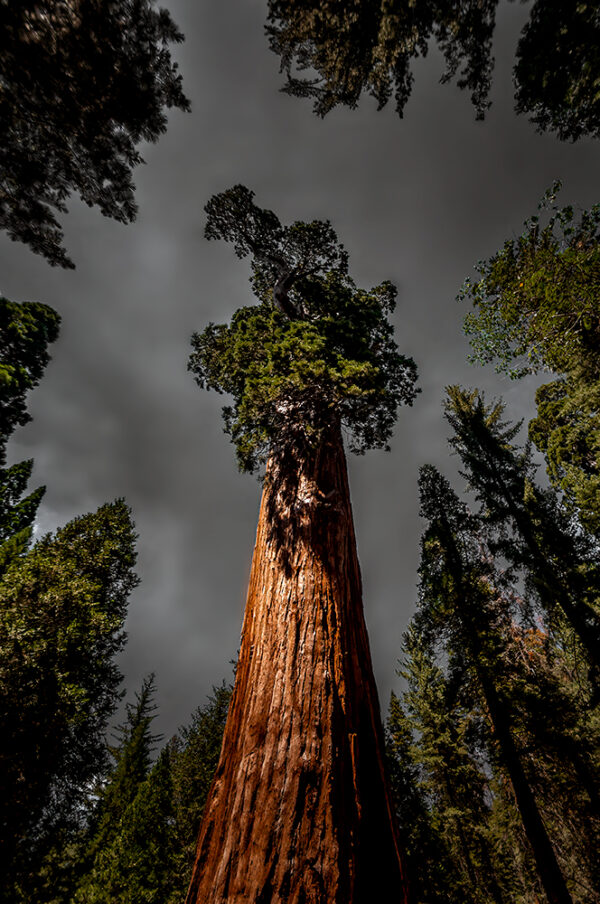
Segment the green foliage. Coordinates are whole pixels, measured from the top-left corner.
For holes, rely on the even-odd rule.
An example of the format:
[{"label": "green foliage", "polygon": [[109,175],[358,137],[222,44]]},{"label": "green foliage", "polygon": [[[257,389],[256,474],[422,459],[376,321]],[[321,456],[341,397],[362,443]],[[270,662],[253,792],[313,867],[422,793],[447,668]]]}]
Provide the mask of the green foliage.
[{"label": "green foliage", "polygon": [[[402,116],[413,86],[412,61],[425,56],[434,41],[446,63],[441,82],[456,81],[458,87],[469,91],[479,120],[487,109],[494,60],[491,55],[497,0],[465,0],[409,2],[402,0],[357,0],[352,4],[337,1],[293,3],[289,0],[269,0],[267,32],[272,50],[281,57],[281,71],[286,74],[285,93],[313,99],[315,114],[323,116],[339,104],[355,108],[364,92],[374,97],[380,110],[393,96],[397,112]],[[555,131],[560,139],[574,140],[585,135],[600,135],[600,25],[595,1],[566,3],[556,0],[536,0],[519,42],[514,73],[517,112],[528,114],[540,131]]]},{"label": "green foliage", "polygon": [[[600,880],[595,855],[600,837],[600,736],[596,670],[586,666],[597,662],[599,588],[596,545],[562,511],[554,492],[536,487],[530,453],[513,445],[519,427],[503,422],[503,404],[486,405],[480,393],[449,387],[445,414],[454,431],[449,443],[461,458],[462,473],[478,505],[472,512],[434,467],[423,467],[420,478],[421,506],[427,525],[422,541],[419,608],[405,643],[404,749],[413,765],[412,778],[428,806],[430,839],[438,832],[457,872],[447,880],[455,900],[535,903],[545,891],[550,900],[595,903]],[[431,876],[427,864],[421,875]]]},{"label": "green foliage", "polygon": [[71,904],[113,904],[118,901],[128,904],[182,904],[189,884],[202,813],[218,762],[231,691],[225,684],[215,689],[207,704],[198,708],[188,726],[182,729],[162,750],[155,764],[151,764],[152,749],[158,739],[152,733],[154,681],[151,675],[144,682],[135,706],[128,706],[126,721],[119,729],[120,743],[111,750],[114,762],[111,772],[100,788],[87,829],[78,842],[78,854],[70,869],[79,877]]},{"label": "green foliage", "polygon": [[232,690],[231,686],[224,683],[214,688],[207,703],[196,710],[189,725],[180,730],[171,743],[170,750],[173,790],[173,801],[172,806],[175,841],[172,874],[172,884],[168,904],[179,904],[184,898],[190,881],[199,830],[205,805],[220,756],[223,736]]},{"label": "green foliage", "polygon": [[182,90],[180,77],[170,55],[169,44],[183,39],[167,11],[154,8],[153,0],[74,0],[68,3],[57,0],[24,0],[18,3],[1,0],[0,5],[0,118],[3,124],[3,139],[0,154],[0,228],[6,229],[11,238],[22,241],[54,265],[73,267],[62,245],[62,232],[55,213],[65,213],[68,197],[75,191],[87,205],[97,205],[103,214],[126,223],[136,215],[132,169],[143,160],[138,149],[140,142],[155,141],[166,129],[166,108],[190,109]]},{"label": "green foliage", "polygon": [[[550,478],[588,529],[597,534],[600,528],[600,223],[600,205],[575,217],[572,207],[555,208],[544,227],[537,216],[528,220],[520,237],[506,242],[502,250],[478,267],[481,277],[474,285],[467,279],[460,296],[473,302],[474,310],[465,317],[465,328],[474,350],[473,359],[481,363],[496,362],[497,369],[516,377],[543,369],[560,374],[560,378],[540,388],[537,393],[538,413],[530,425],[530,436],[545,455]],[[544,204],[553,202],[559,183],[549,192]]]},{"label": "green foliage", "polygon": [[530,599],[537,601],[550,625],[557,624],[565,617],[575,632],[592,666],[597,682],[600,659],[600,573],[596,543],[582,531],[560,504],[555,492],[536,486],[530,448],[521,449],[513,443],[519,426],[503,422],[503,403],[487,405],[482,394],[449,386],[446,417],[455,432],[449,443],[459,455],[465,469],[464,474],[477,499],[485,509],[487,540],[493,553],[501,556],[524,581]]},{"label": "green foliage", "polygon": [[489,890],[494,878],[490,868],[491,845],[486,830],[489,807],[485,799],[487,781],[473,755],[474,737],[471,714],[465,713],[450,699],[452,695],[443,674],[423,648],[414,627],[409,627],[405,640],[403,667],[400,673],[408,685],[402,703],[393,696],[387,728],[391,775],[410,886],[414,901],[450,904],[460,899],[467,902],[497,900]]},{"label": "green foliage", "polygon": [[104,735],[107,722],[115,707],[121,675],[113,659],[124,643],[123,625],[128,597],[138,581],[133,572],[135,536],[128,507],[121,501],[102,506],[96,513],[76,518],[63,528],[37,542],[27,554],[11,562],[0,580],[0,714],[3,742],[0,760],[2,815],[0,820],[4,861],[26,873],[38,840],[46,838],[66,820],[76,819],[88,784],[102,770],[105,758]]},{"label": "green foliage", "polygon": [[117,901],[129,904],[146,904],[151,901],[165,902],[171,875],[173,831],[172,804],[173,795],[169,747],[163,750],[155,765],[151,766],[152,749],[159,738],[151,733],[151,725],[154,718],[154,676],[150,675],[143,683],[134,706],[128,705],[125,723],[119,728],[120,744],[112,750],[114,765],[108,780],[102,790],[88,832],[89,840],[82,859],[90,865],[79,883],[73,901],[85,904],[112,904]]},{"label": "green foliage", "polygon": [[576,218],[572,207],[556,208],[553,203],[561,183],[556,183],[539,206],[543,209],[552,204],[552,213],[544,226],[537,215],[526,221],[524,231],[518,238],[507,240],[502,249],[488,260],[477,265],[480,278],[476,283],[466,280],[459,297],[471,301],[474,311],[465,317],[465,328],[474,350],[474,360],[484,363],[496,361],[497,370],[517,376],[546,369],[565,374],[584,362],[592,363],[600,349],[600,204]]},{"label": "green foliage", "polygon": [[136,695],[136,705],[128,704],[126,708],[126,721],[116,729],[120,744],[110,749],[114,762],[108,779],[98,792],[99,796],[91,822],[90,842],[88,856],[94,856],[110,843],[115,836],[117,827],[126,810],[133,802],[141,785],[147,778],[151,765],[153,749],[158,738],[151,733],[151,726],[156,708],[154,704],[155,686],[154,675],[150,674],[143,682],[140,693]]},{"label": "green foliage", "polygon": [[6,441],[16,427],[27,423],[31,419],[26,410],[26,394],[37,385],[49,360],[47,346],[57,339],[60,321],[59,315],[49,306],[33,302],[18,304],[0,296],[0,465],[5,463]]},{"label": "green foliage", "polygon": [[31,419],[26,410],[26,394],[37,385],[49,360],[47,346],[57,338],[60,318],[50,307],[36,303],[18,304],[0,296],[0,576],[12,559],[23,554],[29,546],[36,513],[45,488],[39,488],[26,497],[22,498],[32,471],[32,459],[6,468],[6,442],[16,427],[27,423]]},{"label": "green foliage", "polygon": [[174,857],[174,848],[172,805],[172,787],[168,747],[162,752],[148,777],[141,785],[135,798],[123,816],[118,834],[111,845],[103,851],[100,860],[104,867],[99,876],[100,881],[95,894],[87,894],[83,900],[88,904],[110,904],[117,901],[121,904],[147,904],[154,901],[161,904],[167,900],[172,880],[172,865]]},{"label": "green foliage", "polygon": [[[526,657],[521,655],[523,631],[518,622],[520,598],[508,582],[506,571],[498,569],[487,543],[484,512],[474,517],[458,499],[442,476],[430,466],[421,471],[422,513],[429,521],[422,543],[420,605],[415,624],[429,650],[440,644],[446,661],[450,685],[457,697],[486,715],[479,737],[484,744],[489,765],[505,774],[510,782],[542,886],[552,902],[571,902],[564,851],[572,855],[577,839],[563,825],[560,832],[543,818],[543,807],[534,790],[540,774],[534,767],[543,762],[545,750],[538,737],[524,734],[520,718],[524,699],[528,703],[538,690]],[[502,893],[491,896],[496,900],[513,900],[511,895]],[[492,869],[498,888],[501,873]],[[563,724],[559,733],[564,736],[565,728]]]},{"label": "green foliage", "polygon": [[537,416],[529,423],[529,437],[545,455],[549,477],[554,485],[562,491],[571,508],[577,512],[586,529],[596,535],[600,536],[600,375],[595,379],[586,368],[577,368],[564,377],[540,387],[536,392]]},{"label": "green foliage", "polygon": [[291,444],[314,443],[331,423],[340,423],[347,429],[352,450],[361,453],[370,448],[384,448],[392,431],[399,403],[411,404],[415,396],[416,367],[412,360],[399,354],[387,316],[394,310],[396,290],[389,282],[369,291],[358,290],[346,272],[347,258],[329,223],[295,223],[283,228],[273,213],[256,207],[248,190],[238,186],[214,198],[208,205],[207,237],[231,240],[239,256],[253,255],[253,289],[261,304],[237,310],[229,326],[210,324],[202,333],[193,335],[189,367],[201,387],[233,395],[234,406],[224,408],[225,428],[235,444],[240,468],[251,472],[264,462],[272,449]]},{"label": "green foliage", "polygon": [[26,497],[21,498],[30,477],[34,461],[30,459],[7,468],[0,468],[0,576],[12,560],[26,552],[30,544],[32,533],[32,526],[41,500],[45,491],[44,487],[38,488]]}]

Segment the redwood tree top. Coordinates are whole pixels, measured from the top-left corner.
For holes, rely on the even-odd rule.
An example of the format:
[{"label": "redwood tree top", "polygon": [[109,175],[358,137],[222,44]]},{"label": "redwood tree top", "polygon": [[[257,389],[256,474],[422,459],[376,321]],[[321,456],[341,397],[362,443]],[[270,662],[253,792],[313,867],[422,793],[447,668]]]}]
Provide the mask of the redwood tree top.
[{"label": "redwood tree top", "polygon": [[388,281],[368,291],[357,288],[348,273],[348,257],[329,221],[296,222],[284,227],[274,213],[254,205],[254,193],[239,185],[213,197],[207,205],[206,237],[231,241],[238,257],[252,257],[252,289],[259,303],[236,310],[229,325],[210,323],[202,333],[194,333],[189,367],[201,387],[232,395],[234,405],[223,408],[225,427],[235,445],[240,470],[253,471],[265,462],[271,451],[285,446],[318,442],[327,425],[339,421],[346,430],[352,451],[362,453],[370,448],[387,448],[399,404],[412,404],[417,393],[415,361],[399,353],[388,318],[395,306],[396,288]]}]

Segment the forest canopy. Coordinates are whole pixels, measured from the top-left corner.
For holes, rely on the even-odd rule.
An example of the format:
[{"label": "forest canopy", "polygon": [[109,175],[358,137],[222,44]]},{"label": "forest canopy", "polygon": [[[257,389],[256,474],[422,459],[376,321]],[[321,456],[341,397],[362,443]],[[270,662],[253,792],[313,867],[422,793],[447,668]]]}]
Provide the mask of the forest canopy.
[{"label": "forest canopy", "polygon": [[143,161],[138,145],[145,141],[155,142],[166,129],[168,108],[190,109],[175,62],[171,58],[169,45],[184,40],[167,10],[154,8],[153,0],[18,0],[0,0],[0,123],[3,129],[0,150],[0,226],[11,238],[25,243],[55,266],[74,267],[63,246],[63,235],[57,214],[66,212],[69,196],[75,192],[88,206],[97,206],[103,214],[126,224],[136,216],[132,170]]},{"label": "forest canopy", "polygon": [[[488,106],[494,64],[492,46],[498,0],[452,0],[448,4],[433,0],[415,3],[397,0],[362,0],[349,4],[341,0],[295,3],[288,0],[270,0],[266,29],[272,50],[279,55],[286,82],[283,90],[292,95],[313,99],[315,112],[322,117],[339,104],[355,109],[363,93],[373,96],[381,110],[393,97],[397,113],[402,116],[413,87],[412,61],[426,55],[434,42],[444,58],[445,68],[441,82],[455,82],[470,93],[477,117],[482,119]],[[514,69],[516,112],[527,114],[541,131],[555,131],[560,139],[575,140],[586,135],[600,135],[600,22],[595,1],[565,3],[560,0],[536,0],[518,44]]]}]

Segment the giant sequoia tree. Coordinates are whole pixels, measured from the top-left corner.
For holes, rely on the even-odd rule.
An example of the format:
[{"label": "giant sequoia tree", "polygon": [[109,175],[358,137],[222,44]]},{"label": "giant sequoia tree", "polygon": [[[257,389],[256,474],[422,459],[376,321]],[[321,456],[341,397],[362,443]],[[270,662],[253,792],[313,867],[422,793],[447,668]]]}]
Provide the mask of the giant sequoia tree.
[{"label": "giant sequoia tree", "polygon": [[255,206],[252,192],[238,185],[208,202],[207,237],[230,240],[239,256],[252,256],[252,286],[260,304],[237,310],[230,325],[211,325],[194,339],[190,367],[200,385],[233,395],[233,406],[225,409],[226,427],[234,442],[242,470],[267,465],[239,659],[221,756],[202,824],[187,904],[204,904],[245,901],[357,904],[406,894],[385,768],[379,710],[362,607],[360,581],[341,431],[356,452],[387,445],[398,405],[415,399],[415,363],[398,353],[386,315],[393,309],[395,290],[388,282],[368,292],[358,289],[347,274],[347,257],[329,222],[296,223],[284,227],[273,213]]}]

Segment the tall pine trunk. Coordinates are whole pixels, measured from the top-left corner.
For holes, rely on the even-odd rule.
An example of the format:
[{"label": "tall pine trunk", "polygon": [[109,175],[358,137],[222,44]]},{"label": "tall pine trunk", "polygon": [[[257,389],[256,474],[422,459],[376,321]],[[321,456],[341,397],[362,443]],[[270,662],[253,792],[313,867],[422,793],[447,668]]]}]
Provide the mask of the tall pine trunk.
[{"label": "tall pine trunk", "polygon": [[221,756],[201,827],[194,869],[186,904],[371,904],[375,901],[407,902],[394,814],[384,768],[382,727],[362,607],[361,586],[341,432],[334,428],[315,450],[282,453],[270,460],[264,486],[233,696],[227,721]]}]

